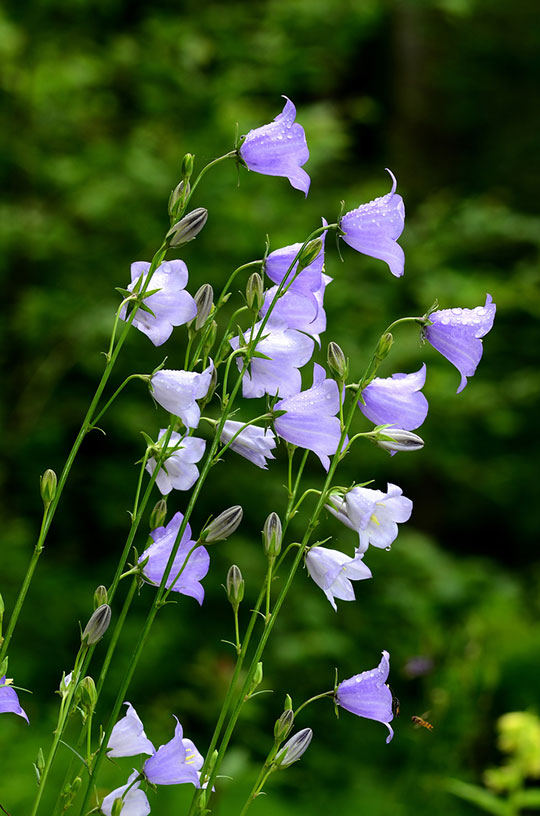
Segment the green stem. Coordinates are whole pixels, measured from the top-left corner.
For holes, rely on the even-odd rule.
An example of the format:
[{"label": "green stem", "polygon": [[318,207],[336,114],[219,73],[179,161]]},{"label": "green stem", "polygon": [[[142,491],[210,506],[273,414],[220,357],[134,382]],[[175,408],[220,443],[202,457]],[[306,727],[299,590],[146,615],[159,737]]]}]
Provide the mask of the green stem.
[{"label": "green stem", "polygon": [[238,155],[235,149],[212,161],[202,168],[193,184],[192,183],[190,193],[186,200],[183,209],[184,213],[199,183],[208,170],[225,160],[229,158],[234,158]]},{"label": "green stem", "polygon": [[124,388],[128,382],[134,379],[141,379],[145,381],[149,379],[147,375],[134,374],[127,377],[121,385],[116,390],[112,396],[107,402],[104,407],[94,419],[88,429],[91,430],[95,428],[97,423]]},{"label": "green stem", "polygon": [[314,696],[309,699],[302,704],[294,711],[294,715],[295,719],[302,710],[308,705],[314,701],[320,699],[328,697],[334,697],[334,689],[328,691]]}]

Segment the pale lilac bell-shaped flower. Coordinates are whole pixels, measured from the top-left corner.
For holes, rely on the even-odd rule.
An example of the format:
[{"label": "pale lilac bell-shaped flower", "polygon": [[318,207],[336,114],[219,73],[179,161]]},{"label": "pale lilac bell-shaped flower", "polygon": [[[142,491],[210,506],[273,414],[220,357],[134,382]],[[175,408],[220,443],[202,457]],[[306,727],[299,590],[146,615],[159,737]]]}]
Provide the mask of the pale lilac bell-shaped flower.
[{"label": "pale lilac bell-shaped flower", "polygon": [[377,425],[392,425],[399,429],[408,430],[415,430],[424,422],[428,411],[428,403],[426,397],[419,391],[425,385],[426,367],[424,363],[418,371],[410,374],[397,373],[388,378],[374,378],[372,382],[363,389],[362,398],[366,404],[358,403],[361,412],[370,420]]},{"label": "pale lilac bell-shaped flower", "polygon": [[[269,253],[264,262],[264,270],[268,277],[276,284],[280,284],[285,277],[288,291],[300,292],[305,294],[319,290],[321,286],[325,260],[325,250],[324,246],[326,235],[325,231],[320,237],[322,244],[321,250],[312,262],[306,266],[298,274],[298,263],[295,259],[302,247],[302,242],[286,246]],[[327,226],[326,220],[322,218],[323,226]]]},{"label": "pale lilac bell-shaped flower", "polygon": [[342,497],[336,494],[332,495],[331,502],[325,506],[335,517],[348,527],[358,532],[359,538],[359,545],[356,550],[357,554],[364,554],[370,544],[379,548],[388,549],[397,537],[398,533],[398,524],[408,521],[411,515],[413,504],[411,500],[403,496],[401,488],[388,482],[388,488],[386,494],[381,491],[363,487],[356,487],[349,491]]},{"label": "pale lilac bell-shaped flower", "polygon": [[149,816],[151,809],[146,794],[139,789],[140,781],[135,782],[140,773],[135,770],[130,776],[126,784],[114,790],[104,798],[100,808],[101,813],[105,816],[112,816],[112,809],[116,800],[123,799],[123,805],[120,812],[121,816]]},{"label": "pale lilac bell-shaped flower", "polygon": [[473,376],[483,353],[482,338],[491,330],[495,316],[496,306],[492,301],[491,295],[487,294],[485,306],[480,306],[473,309],[463,308],[457,308],[435,311],[428,316],[432,324],[424,328],[424,335],[428,342],[454,365],[461,374],[461,381],[456,393],[461,392],[467,384],[467,377]]},{"label": "pale lilac bell-shaped flower", "polygon": [[350,246],[363,254],[385,261],[388,265],[392,274],[397,277],[401,277],[404,272],[404,252],[397,242],[404,228],[405,209],[402,197],[395,192],[397,184],[395,177],[389,169],[388,171],[392,179],[392,187],[390,192],[345,214],[340,221],[340,227],[344,233],[340,237]]},{"label": "pale lilac bell-shaped flower", "polygon": [[330,464],[329,456],[336,452],[341,436],[340,420],[336,416],[340,407],[340,399],[338,387],[335,381],[327,378],[323,367],[314,363],[314,376],[312,388],[277,402],[275,406],[275,411],[287,411],[275,420],[275,429],[278,436],[299,447],[312,450],[318,457],[327,472]]},{"label": "pale lilac bell-shaped flower", "polygon": [[184,740],[182,727],[176,717],[176,724],[174,737],[167,743],[159,747],[155,754],[144,763],[143,772],[150,783],[158,785],[168,785],[190,783],[199,788],[199,771],[203,763],[203,758],[190,740]]},{"label": "pale lilac bell-shaped flower", "polygon": [[238,433],[234,441],[230,444],[230,448],[262,469],[267,469],[267,459],[274,459],[272,451],[276,446],[275,435],[271,429],[265,429],[252,425],[243,428],[244,423],[227,419],[224,425],[220,438],[223,443],[227,443]]},{"label": "pale lilac bell-shaped flower", "polygon": [[186,426],[190,428],[197,428],[200,418],[200,409],[196,401],[204,398],[207,394],[211,383],[214,366],[212,360],[208,366],[202,373],[191,372],[180,370],[159,370],[151,377],[151,393],[158,404],[174,415],[180,417]]},{"label": "pale lilac bell-shaped flower", "polygon": [[[326,286],[334,279],[324,273],[321,277],[321,285],[317,290],[311,291],[307,290],[302,292],[291,287],[275,304],[272,310],[272,320],[280,320],[289,327],[310,335],[320,345],[320,334],[326,330],[326,315],[323,304]],[[265,300],[260,312],[261,317],[265,315],[276,294],[277,286],[273,286],[265,292]]]},{"label": "pale lilac bell-shaped flower", "polygon": [[389,734],[385,741],[389,743],[393,737],[394,732],[390,724],[393,718],[392,702],[393,698],[392,692],[386,683],[389,672],[389,655],[388,651],[383,651],[381,660],[377,668],[363,672],[343,681],[337,687],[335,700],[338,705],[356,715],[381,722],[388,728]]},{"label": "pale lilac bell-shaped flower", "polygon": [[287,177],[294,188],[303,191],[307,197],[310,184],[310,177],[302,167],[309,159],[309,152],[303,127],[295,122],[296,112],[295,105],[286,97],[286,103],[283,110],[271,123],[249,131],[239,149],[239,153],[249,170],[267,175]]},{"label": "pale lilac bell-shaped flower", "polygon": [[0,678],[0,713],[13,713],[25,719],[28,724],[29,722],[28,716],[21,706],[16,691],[11,686],[11,680],[8,685],[5,674],[4,676]]},{"label": "pale lilac bell-shaped flower", "polygon": [[[148,290],[161,290],[154,294],[144,298],[144,303],[154,314],[139,308],[132,325],[148,336],[155,346],[160,346],[169,338],[174,327],[187,323],[196,316],[196,306],[194,298],[185,290],[188,280],[188,271],[185,263],[181,259],[163,262],[153,273]],[[136,262],[131,265],[131,282],[127,288],[132,293],[138,282],[147,275],[150,268],[150,262]],[[119,317],[125,321],[128,315],[127,306],[123,306]]]},{"label": "pale lilac bell-shaped flower", "polygon": [[131,703],[126,702],[127,710],[125,716],[116,723],[111,733],[107,747],[107,754],[108,758],[130,756],[135,756],[141,754],[147,754],[151,756],[155,753],[155,748],[145,733],[143,724]]},{"label": "pale lilac bell-shaped flower", "polygon": [[363,563],[363,554],[352,558],[339,551],[319,546],[315,546],[308,550],[305,559],[306,566],[310,576],[323,591],[333,608],[337,611],[335,599],[354,601],[355,595],[352,581],[371,578],[372,574],[368,567]]},{"label": "pale lilac bell-shaped flower", "polygon": [[[187,523],[165,586],[176,592],[193,597],[202,605],[204,597],[204,590],[200,582],[208,572],[210,560],[207,550],[202,546],[197,547],[191,554],[185,566],[186,559],[195,542],[191,538],[191,527]],[[143,576],[147,582],[159,586],[161,582],[184,516],[178,511],[166,526],[158,528],[151,533],[154,543],[139,557],[139,564],[148,559],[143,569]],[[179,577],[175,580],[181,569]]]},{"label": "pale lilac bell-shaped flower", "polygon": [[[206,445],[205,440],[196,437],[182,436],[178,433],[172,432],[169,439],[167,450],[171,450],[161,467],[156,478],[156,483],[162,495],[168,495],[172,489],[183,490],[189,490],[195,483],[200,475],[195,463],[199,462],[204,454]],[[154,471],[156,466],[156,459],[152,457],[147,462],[146,469],[151,475]],[[167,433],[167,429],[161,429],[158,440],[158,444]],[[177,450],[173,449],[178,445]]]}]

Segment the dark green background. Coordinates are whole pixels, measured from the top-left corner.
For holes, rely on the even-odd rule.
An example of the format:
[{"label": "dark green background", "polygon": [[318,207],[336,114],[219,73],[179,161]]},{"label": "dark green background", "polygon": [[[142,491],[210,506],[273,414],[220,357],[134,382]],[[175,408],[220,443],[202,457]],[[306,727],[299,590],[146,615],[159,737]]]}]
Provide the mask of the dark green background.
[{"label": "dark green background", "polygon": [[[220,785],[220,814],[233,816],[255,775],[287,691],[298,702],[331,686],[337,665],[342,679],[377,664],[383,647],[392,655],[391,685],[403,704],[394,742],[386,747],[384,727],[343,713],[338,722],[324,701],[304,711],[298,726],[312,725],[316,737],[302,762],[270,782],[271,796],[256,801],[252,814],[466,814],[474,811],[443,791],[448,776],[479,781],[482,769],[496,761],[494,721],[504,711],[539,707],[537,447],[539,268],[538,169],[540,22],[536,0],[332,0],[128,3],[120,0],[33,0],[6,4],[0,18],[0,46],[3,125],[0,129],[2,318],[2,544],[0,589],[10,609],[29,558],[40,522],[39,475],[49,466],[59,471],[99,378],[117,299],[114,287],[127,285],[131,261],[150,259],[167,225],[166,202],[186,150],[196,153],[197,167],[232,148],[237,121],[241,133],[269,121],[281,110],[283,93],[294,101],[308,138],[312,187],[307,201],[284,180],[235,171],[232,161],[209,173],[193,203],[209,208],[208,227],[182,255],[189,267],[191,293],[208,280],[217,289],[237,265],[262,256],[266,232],[274,249],[300,240],[327,218],[388,191],[387,165],[395,172],[406,206],[406,277],[394,280],[385,265],[344,248],[342,265],[329,239],[326,271],[336,279],[326,296],[329,329],[323,341],[337,340],[350,358],[353,378],[362,373],[379,334],[397,316],[423,313],[437,297],[442,307],[481,305],[490,291],[499,309],[477,374],[460,396],[458,372],[429,346],[420,347],[415,329],[402,327],[381,375],[428,366],[425,450],[391,458],[368,444],[355,448],[338,481],[394,481],[414,500],[415,513],[390,552],[369,552],[374,579],[357,586],[357,603],[341,603],[338,616],[303,571],[283,612],[266,658],[264,687],[275,691],[248,704],[225,771],[238,781]],[[10,651],[10,676],[34,693],[23,698],[32,726],[8,714],[0,720],[0,803],[13,815],[27,812],[34,782],[31,763],[50,740],[61,672],[70,668],[95,585],[109,581],[125,538],[144,432],[155,434],[166,422],[139,382],[125,391],[102,424],[106,433],[89,436],[75,465]],[[231,623],[221,586],[230,563],[237,562],[247,577],[246,611],[253,602],[264,566],[259,533],[267,513],[283,509],[284,453],[266,474],[233,455],[211,474],[193,521],[195,531],[210,513],[241,502],[246,520],[234,540],[214,547],[203,610],[189,597],[163,611],[129,694],[156,745],[171,738],[174,712],[203,753],[231,671]],[[133,331],[110,386],[134,371],[149,372],[168,354],[170,367],[182,367],[185,332],[180,328],[162,350]],[[138,601],[104,701],[109,705],[152,596],[147,586]],[[154,814],[178,813],[187,792],[171,787],[150,798]],[[355,535],[326,518],[319,536],[334,535],[336,546],[352,549]],[[128,759],[102,773],[103,793],[123,782],[132,766]],[[411,680],[404,667],[416,654],[433,658],[433,672]],[[413,730],[409,717],[429,710],[434,732]],[[307,481],[318,485],[323,471],[313,456]],[[185,507],[185,495],[173,494],[170,512]]]}]

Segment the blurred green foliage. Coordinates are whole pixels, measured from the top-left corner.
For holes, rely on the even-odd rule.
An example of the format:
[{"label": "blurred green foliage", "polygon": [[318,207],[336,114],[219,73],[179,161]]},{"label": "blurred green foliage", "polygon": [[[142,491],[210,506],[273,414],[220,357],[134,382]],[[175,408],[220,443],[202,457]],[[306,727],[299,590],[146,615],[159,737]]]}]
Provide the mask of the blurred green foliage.
[{"label": "blurred green foliage", "polygon": [[[343,713],[336,724],[331,705],[321,702],[303,712],[301,726],[312,725],[316,736],[302,762],[271,780],[271,796],[256,800],[253,815],[301,813],[466,814],[475,810],[444,792],[447,775],[475,782],[493,760],[493,723],[502,712],[537,707],[540,646],[536,529],[539,273],[540,222],[537,214],[540,36],[537,0],[332,0],[282,0],[128,3],[124,0],[30,0],[4,4],[0,19],[2,109],[6,124],[0,130],[0,175],[5,193],[0,212],[0,272],[3,282],[2,359],[2,593],[10,610],[40,523],[39,474],[50,466],[59,472],[101,372],[119,286],[126,286],[131,261],[150,259],[167,225],[166,202],[186,150],[196,153],[198,167],[231,148],[237,121],[242,134],[279,113],[284,93],[294,101],[309,141],[312,188],[306,201],[282,179],[235,172],[232,163],[216,168],[201,186],[195,203],[211,212],[204,233],[184,251],[192,293],[206,280],[218,288],[237,265],[261,257],[267,232],[273,249],[301,240],[326,217],[335,218],[343,198],[349,209],[390,189],[385,165],[394,170],[409,213],[403,238],[407,274],[397,282],[382,263],[343,249],[343,265],[328,241],[327,335],[346,350],[354,377],[363,371],[380,332],[397,316],[423,313],[437,297],[442,307],[480,305],[489,291],[499,309],[477,374],[456,398],[459,374],[430,347],[420,347],[416,331],[402,327],[381,375],[428,365],[426,447],[419,455],[389,457],[374,447],[359,448],[345,463],[339,481],[395,481],[415,503],[414,517],[389,553],[369,553],[374,580],[357,587],[358,603],[340,605],[338,617],[303,572],[270,643],[264,681],[276,694],[259,696],[246,709],[226,770],[239,786],[224,781],[219,813],[236,814],[267,748],[286,691],[298,702],[331,686],[336,665],[342,678],[377,665],[382,647],[392,654],[391,684],[403,708],[392,745],[385,746],[383,727]],[[7,715],[0,721],[0,803],[15,814],[28,808],[38,747],[48,747],[61,671],[70,669],[78,638],[77,621],[87,620],[94,587],[108,581],[124,541],[142,443],[141,430],[155,435],[164,421],[140,383],[127,389],[79,454],[10,652],[10,675],[34,693],[23,700],[33,726]],[[193,526],[230,504],[245,505],[243,535],[214,549],[203,610],[188,598],[164,610],[129,694],[155,743],[170,739],[174,712],[203,751],[234,663],[229,647],[217,642],[232,635],[222,586],[229,564],[237,562],[248,580],[244,610],[252,607],[264,566],[259,532],[268,512],[283,508],[284,456],[265,474],[232,456],[211,474]],[[182,367],[184,334],[180,329],[159,352],[134,331],[110,386],[135,371],[150,372],[167,354],[170,367]],[[142,590],[109,683],[110,704],[147,608],[151,589]],[[179,808],[187,792],[161,789],[152,813],[165,814]],[[354,536],[325,519],[319,536],[334,535],[336,546],[352,548]],[[429,711],[434,731],[413,730],[409,717]],[[421,655],[433,668],[423,677],[411,677],[410,660]],[[103,793],[119,784],[119,769],[109,766],[102,777]],[[322,472],[313,457],[307,480],[316,485]],[[184,509],[183,495],[171,498],[170,509]]]}]

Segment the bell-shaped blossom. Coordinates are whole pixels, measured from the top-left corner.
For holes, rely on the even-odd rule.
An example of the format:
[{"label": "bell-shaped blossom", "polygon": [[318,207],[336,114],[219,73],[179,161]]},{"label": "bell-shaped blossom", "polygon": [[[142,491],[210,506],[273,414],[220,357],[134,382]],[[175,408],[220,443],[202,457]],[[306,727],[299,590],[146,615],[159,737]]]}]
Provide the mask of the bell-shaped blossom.
[{"label": "bell-shaped blossom", "polygon": [[[196,315],[197,310],[194,298],[185,290],[188,280],[188,271],[185,263],[181,259],[163,262],[154,272],[148,287],[148,291],[161,290],[154,294],[144,298],[144,305],[150,309],[151,313],[139,307],[132,324],[149,337],[155,346],[161,346],[170,336],[174,326],[180,326],[192,320]],[[131,282],[127,288],[132,293],[139,283],[139,290],[150,268],[150,262],[136,262],[131,265]],[[120,313],[120,318],[126,320],[129,315],[128,307],[124,306]]]},{"label": "bell-shaped blossom", "polygon": [[408,430],[415,430],[424,422],[428,411],[428,403],[426,397],[419,391],[425,385],[426,367],[424,363],[418,371],[410,374],[397,373],[388,378],[376,378],[361,392],[365,404],[359,403],[359,408],[366,417],[377,425],[392,425],[399,429]]},{"label": "bell-shaped blossom", "polygon": [[112,816],[112,809],[116,800],[123,799],[123,805],[119,816],[149,816],[151,809],[146,794],[139,789],[140,781],[135,781],[140,774],[135,770],[130,776],[126,784],[116,789],[106,796],[102,802],[100,812],[107,816]]},{"label": "bell-shaped blossom", "polygon": [[244,423],[227,419],[224,425],[220,438],[223,443],[227,444],[234,436],[238,434],[231,444],[230,448],[262,469],[267,469],[266,459],[274,459],[272,451],[276,446],[275,435],[271,429],[265,429],[252,425],[243,428]]},{"label": "bell-shaped blossom", "polygon": [[393,698],[392,692],[386,682],[389,674],[389,655],[388,651],[383,651],[381,660],[377,668],[363,672],[341,682],[336,691],[336,703],[343,708],[359,716],[381,722],[388,728],[389,732],[386,742],[390,742],[394,733],[390,723],[393,718],[392,702]]},{"label": "bell-shaped blossom", "polygon": [[359,538],[359,545],[356,552],[362,555],[370,545],[388,550],[398,534],[398,523],[403,523],[409,520],[412,510],[413,504],[411,500],[403,496],[402,490],[398,486],[388,483],[386,494],[381,491],[363,487],[356,487],[349,491],[342,497],[335,494],[331,496],[331,503],[326,505],[327,509],[346,526],[358,532]]},{"label": "bell-shaped blossom", "polygon": [[[243,396],[247,398],[257,398],[267,394],[274,396],[278,394],[283,397],[288,397],[299,392],[301,388],[301,376],[298,369],[307,363],[313,354],[314,346],[313,339],[289,327],[281,321],[270,319],[263,330],[263,338],[257,343],[256,351],[271,359],[256,357],[251,358],[249,370],[244,374],[242,385]],[[230,340],[231,347],[236,350],[241,344],[238,336]],[[250,330],[246,334],[242,343],[248,343],[252,335]],[[237,364],[240,371],[243,366],[243,359],[237,357]],[[257,322],[252,333],[256,336],[260,327]]]},{"label": "bell-shaped blossom", "polygon": [[155,748],[145,733],[143,724],[133,706],[128,702],[126,702],[127,710],[126,715],[116,723],[111,733],[107,747],[107,755],[110,759],[114,757],[135,756],[141,754],[147,754],[151,756],[155,753]]},{"label": "bell-shaped blossom", "polygon": [[338,387],[335,381],[326,378],[324,369],[319,364],[314,364],[314,376],[312,388],[285,399],[278,401],[275,406],[275,411],[287,411],[275,420],[275,429],[278,436],[299,447],[312,450],[318,457],[327,472],[330,464],[329,456],[334,454],[338,447],[341,435],[340,421],[336,416],[340,407],[340,399]]},{"label": "bell-shaped blossom", "polygon": [[[326,330],[326,315],[323,304],[326,286],[334,279],[324,273],[321,277],[321,286],[313,292],[293,290],[293,287],[277,300],[272,310],[272,320],[280,320],[289,327],[303,332],[310,335],[320,345],[320,334]],[[265,292],[265,299],[260,312],[261,316],[265,315],[276,294],[277,286],[273,286]]]},{"label": "bell-shaped blossom", "polygon": [[0,678],[0,713],[13,713],[25,719],[29,723],[28,717],[19,702],[18,695],[11,685],[11,680],[7,682],[5,674],[4,676]]},{"label": "bell-shaped blossom", "polygon": [[307,197],[310,184],[310,177],[302,167],[309,159],[309,152],[303,127],[295,122],[296,112],[295,105],[286,97],[286,103],[283,110],[271,123],[249,131],[239,149],[239,153],[249,170],[267,175],[287,177],[294,188],[303,191]]},{"label": "bell-shaped blossom", "polygon": [[[162,495],[168,495],[172,489],[183,490],[189,490],[195,483],[200,475],[195,463],[200,461],[205,451],[206,444],[205,440],[194,437],[183,436],[172,431],[167,448],[170,452],[161,467],[156,478],[156,483]],[[154,471],[156,466],[156,459],[152,457],[147,462],[146,469],[151,475]],[[161,429],[158,442],[166,435],[167,429]]]},{"label": "bell-shaped blossom", "polygon": [[214,368],[213,361],[208,366],[202,373],[191,372],[180,370],[159,370],[151,377],[151,393],[158,404],[171,413],[181,418],[186,427],[197,428],[200,418],[200,409],[196,401],[203,398],[207,395],[210,385]]},{"label": "bell-shaped blossom", "polygon": [[483,353],[482,338],[491,330],[495,316],[496,306],[492,301],[491,295],[487,294],[485,306],[480,306],[473,309],[465,308],[457,308],[435,311],[428,316],[432,324],[424,329],[424,335],[428,342],[454,365],[461,374],[461,381],[456,393],[461,393],[467,383],[467,377],[473,376]]},{"label": "bell-shaped blossom", "polygon": [[144,763],[143,772],[150,783],[158,785],[169,785],[187,783],[192,783],[196,788],[200,787],[198,770],[202,767],[202,757],[190,740],[183,740],[183,728],[176,717],[176,724],[174,737],[167,743],[159,747],[155,754]]},{"label": "bell-shaped blossom", "polygon": [[402,197],[395,192],[397,183],[393,174],[388,170],[392,179],[392,187],[390,192],[345,214],[340,221],[340,227],[343,232],[342,239],[349,245],[363,254],[385,261],[388,265],[392,274],[398,278],[404,274],[404,252],[397,242],[404,228],[405,209]]},{"label": "bell-shaped blossom", "polygon": [[[191,526],[187,524],[166,582],[166,586],[176,592],[193,597],[202,605],[204,597],[204,590],[200,582],[207,574],[210,562],[209,555],[205,547],[200,546],[193,550],[187,561],[188,555],[195,543],[191,538]],[[183,518],[181,513],[177,512],[166,526],[155,529],[151,534],[154,543],[143,552],[139,559],[139,563],[147,562],[143,568],[143,576],[147,582],[159,586],[161,582],[174,546]]]},{"label": "bell-shaped blossom", "polygon": [[354,601],[355,595],[352,581],[371,578],[372,574],[368,567],[363,563],[363,554],[352,558],[339,551],[319,546],[315,546],[308,550],[305,559],[306,566],[310,576],[323,591],[336,612],[337,610],[335,599]]},{"label": "bell-shaped blossom", "polygon": [[[268,255],[264,263],[264,270],[267,275],[275,284],[280,284],[284,278],[289,291],[298,292],[305,294],[319,290],[321,286],[325,260],[325,245],[326,231],[320,237],[323,243],[321,250],[315,259],[298,273],[298,263],[295,259],[302,247],[303,243],[298,243],[275,250]],[[323,226],[327,226],[326,219],[322,219]]]}]

